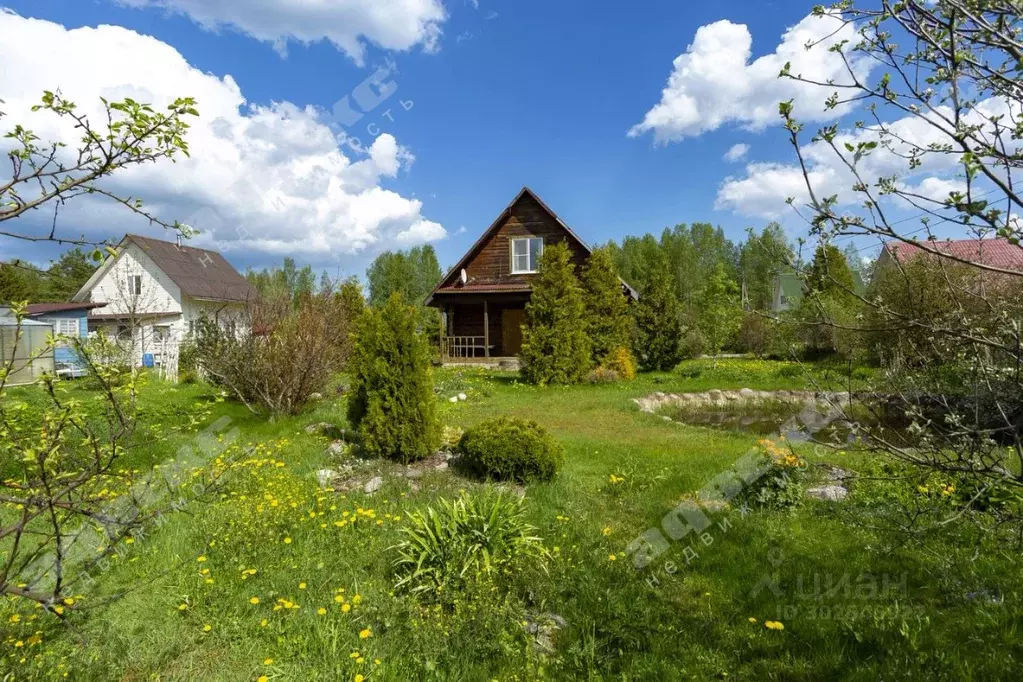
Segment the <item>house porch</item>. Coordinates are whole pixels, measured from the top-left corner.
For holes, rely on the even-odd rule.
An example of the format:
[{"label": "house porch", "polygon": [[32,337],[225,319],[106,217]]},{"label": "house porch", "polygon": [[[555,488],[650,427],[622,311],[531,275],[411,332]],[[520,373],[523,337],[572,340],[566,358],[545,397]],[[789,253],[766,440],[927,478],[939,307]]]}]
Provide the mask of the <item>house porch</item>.
[{"label": "house porch", "polygon": [[440,349],[440,360],[445,363],[495,365],[495,366],[516,364],[522,341],[522,326],[525,321],[526,296],[501,296],[474,298],[460,297],[445,297],[435,303],[441,312]]}]

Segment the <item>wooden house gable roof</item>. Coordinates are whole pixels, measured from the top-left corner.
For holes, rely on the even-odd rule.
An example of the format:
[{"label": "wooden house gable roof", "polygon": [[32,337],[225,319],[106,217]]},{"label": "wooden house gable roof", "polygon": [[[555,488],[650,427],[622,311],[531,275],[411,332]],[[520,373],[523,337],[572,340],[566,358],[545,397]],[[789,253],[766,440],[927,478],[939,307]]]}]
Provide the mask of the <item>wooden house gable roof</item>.
[{"label": "wooden house gable roof", "polygon": [[[523,187],[511,201],[461,258],[444,276],[425,301],[425,305],[430,305],[436,293],[454,293],[459,292],[474,293],[529,292],[532,287],[527,283],[483,283],[460,286],[459,275],[462,269],[472,262],[510,219],[516,206],[522,202],[532,200],[564,233],[567,240],[573,243],[587,256],[593,252],[588,245],[534,192],[528,187]],[[622,284],[634,299],[638,297],[634,289],[622,280]]]}]

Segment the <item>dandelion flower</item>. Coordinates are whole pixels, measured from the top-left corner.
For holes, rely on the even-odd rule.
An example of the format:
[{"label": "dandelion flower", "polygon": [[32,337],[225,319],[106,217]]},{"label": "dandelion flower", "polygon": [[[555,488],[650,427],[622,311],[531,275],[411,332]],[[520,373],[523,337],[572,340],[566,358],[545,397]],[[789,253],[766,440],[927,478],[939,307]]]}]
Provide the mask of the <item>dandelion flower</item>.
[{"label": "dandelion flower", "polygon": [[617,556],[614,554],[610,554],[608,558],[609,561],[615,561],[617,560]]},{"label": "dandelion flower", "polygon": [[299,589],[301,590],[305,590],[307,586],[308,585],[304,582],[300,582],[298,586]]},{"label": "dandelion flower", "polygon": [[344,603],[341,608],[342,612],[347,613],[351,610],[351,605],[347,603]]},{"label": "dandelion flower", "polygon": [[260,600],[258,596],[254,596],[250,598],[249,603],[255,605],[259,604]]},{"label": "dandelion flower", "polygon": [[326,615],[327,611],[325,608],[321,607],[317,609],[317,614],[321,616],[322,616]]},{"label": "dandelion flower", "polygon": [[365,677],[361,674],[357,674],[354,678],[354,682],[363,682]]},{"label": "dandelion flower", "polygon": [[768,629],[775,630],[784,630],[784,626],[783,623],[776,621],[765,621],[765,625]]},{"label": "dandelion flower", "polygon": [[203,627],[203,632],[210,632],[212,629],[211,625],[207,624],[206,623]]},{"label": "dandelion flower", "polygon": [[283,541],[285,545],[286,544],[291,544],[292,540],[290,537],[285,537]]},{"label": "dandelion flower", "polygon": [[269,678],[265,675],[263,675],[258,678],[257,677],[257,682],[269,682]]},{"label": "dandelion flower", "polygon": [[178,606],[178,610],[180,611],[184,611],[188,608],[187,605],[188,604],[183,603]]},{"label": "dandelion flower", "polygon": [[361,639],[366,639],[372,636],[372,632],[370,628],[367,628],[360,631],[359,635]]},{"label": "dandelion flower", "polygon": [[263,665],[268,666],[272,665],[274,663],[274,659],[272,658],[267,658],[263,661]]},{"label": "dandelion flower", "polygon": [[754,617],[749,617],[748,620],[751,623],[756,623],[759,621]]}]

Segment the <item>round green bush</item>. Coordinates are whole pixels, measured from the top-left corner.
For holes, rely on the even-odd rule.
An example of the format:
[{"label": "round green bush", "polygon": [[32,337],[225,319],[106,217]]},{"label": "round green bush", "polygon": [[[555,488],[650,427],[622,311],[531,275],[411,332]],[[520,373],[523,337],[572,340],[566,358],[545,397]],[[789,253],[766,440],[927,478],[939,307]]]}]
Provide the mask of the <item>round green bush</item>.
[{"label": "round green bush", "polygon": [[535,422],[513,418],[502,418],[482,423],[464,433],[459,441],[457,450],[462,457],[462,464],[469,470],[482,477],[523,482],[551,480],[561,468],[564,458],[564,448],[557,440]]}]

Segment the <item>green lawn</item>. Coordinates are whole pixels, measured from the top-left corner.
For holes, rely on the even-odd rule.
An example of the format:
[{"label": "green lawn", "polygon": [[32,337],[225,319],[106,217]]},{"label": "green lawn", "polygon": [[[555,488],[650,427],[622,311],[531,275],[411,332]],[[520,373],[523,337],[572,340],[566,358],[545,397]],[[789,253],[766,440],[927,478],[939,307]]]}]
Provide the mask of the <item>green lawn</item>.
[{"label": "green lawn", "polygon": [[[421,680],[1008,679],[1023,666],[1019,630],[1022,577],[1017,557],[984,552],[975,559],[961,528],[917,546],[875,529],[866,485],[839,507],[811,501],[790,511],[716,512],[704,538],[674,544],[650,566],[638,571],[625,551],[628,544],[756,444],[750,435],[679,425],[639,411],[630,399],[652,393],[734,388],[799,389],[809,382],[798,366],[762,361],[687,362],[673,373],[643,375],[633,383],[543,389],[519,384],[511,374],[445,370],[437,373],[441,417],[445,425],[464,427],[500,414],[535,419],[566,444],[566,467],[554,482],[526,489],[527,512],[554,558],[547,573],[532,568],[506,577],[505,592],[467,592],[442,609],[394,592],[390,549],[399,539],[404,513],[482,485],[449,471],[430,471],[412,484],[391,462],[367,462],[359,476],[384,475],[385,484],[377,494],[323,492],[316,483],[316,470],[340,465],[326,454],[327,438],[306,433],[304,426],[324,421],[344,427],[344,400],[325,399],[300,417],[267,423],[231,401],[213,403],[210,420],[229,416],[218,455],[235,461],[220,492],[181,511],[129,546],[79,594],[66,627],[40,611],[9,601],[3,607],[2,665],[17,679],[159,680],[353,680]],[[151,424],[168,425],[215,398],[210,388],[152,383],[144,394],[143,417]],[[522,622],[541,612],[557,614],[567,621],[550,655],[538,652]],[[170,462],[196,434],[167,433],[135,456],[138,462]],[[813,464],[825,460],[854,469],[873,465],[870,454],[802,451]],[[824,387],[846,389],[840,369],[812,368],[812,377]],[[35,400],[31,389],[20,389],[7,399]],[[446,399],[461,391],[469,400],[453,404]],[[768,629],[765,621],[778,621],[785,629]]]}]

